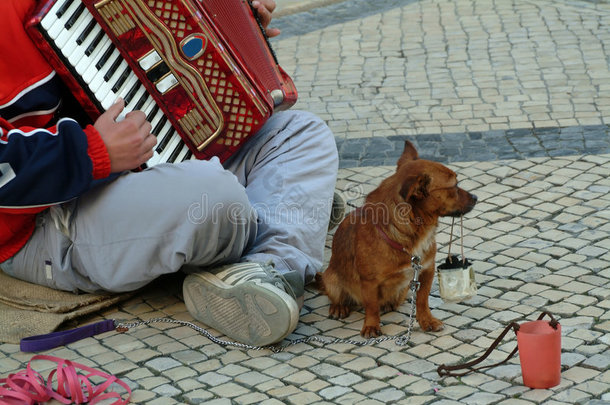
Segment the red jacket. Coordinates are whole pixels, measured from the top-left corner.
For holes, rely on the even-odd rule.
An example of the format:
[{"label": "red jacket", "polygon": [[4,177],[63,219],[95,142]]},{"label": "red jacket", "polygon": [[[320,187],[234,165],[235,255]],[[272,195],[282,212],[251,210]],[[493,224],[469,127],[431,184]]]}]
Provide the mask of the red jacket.
[{"label": "red jacket", "polygon": [[97,131],[91,126],[82,127],[75,120],[67,118],[57,119],[56,113],[61,106],[63,86],[58,77],[25,32],[24,25],[36,4],[36,0],[0,0],[0,263],[11,257],[23,247],[34,230],[36,214],[55,204],[67,201],[77,197],[92,187],[97,180],[107,178],[110,174],[110,160],[105,146]]}]

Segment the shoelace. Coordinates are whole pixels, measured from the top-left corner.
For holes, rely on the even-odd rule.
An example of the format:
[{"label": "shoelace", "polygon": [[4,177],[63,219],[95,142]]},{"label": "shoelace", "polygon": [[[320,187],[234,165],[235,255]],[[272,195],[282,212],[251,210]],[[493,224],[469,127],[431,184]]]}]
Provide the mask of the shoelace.
[{"label": "shoelace", "polygon": [[[4,405],[23,404],[32,405],[46,402],[53,399],[65,404],[79,404],[86,403],[95,404],[101,401],[113,398],[117,399],[111,405],[123,405],[128,403],[131,396],[131,390],[127,384],[116,377],[72,361],[52,356],[42,355],[35,355],[30,361],[25,369],[0,380],[0,404]],[[50,373],[46,383],[41,374],[32,369],[31,364],[35,360],[46,360],[58,363],[57,368]],[[127,391],[127,399],[123,400],[118,392],[105,392],[113,383],[117,383]],[[90,381],[90,377],[99,377],[106,380],[97,385]],[[90,373],[86,375],[78,375],[77,368]]]},{"label": "shoelace", "polygon": [[290,295],[296,300],[297,299],[296,294],[291,285],[281,273],[276,269],[274,267],[265,265],[260,267],[263,269],[272,280],[274,285],[279,288],[283,290]]}]

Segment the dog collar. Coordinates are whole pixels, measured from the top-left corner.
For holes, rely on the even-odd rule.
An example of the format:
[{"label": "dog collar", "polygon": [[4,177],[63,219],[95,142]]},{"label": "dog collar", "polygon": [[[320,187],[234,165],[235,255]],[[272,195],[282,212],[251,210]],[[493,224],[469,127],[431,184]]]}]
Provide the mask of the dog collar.
[{"label": "dog collar", "polygon": [[409,253],[407,249],[403,246],[389,237],[385,232],[380,226],[379,224],[376,224],[376,227],[379,232],[384,240],[392,247],[405,253]]}]

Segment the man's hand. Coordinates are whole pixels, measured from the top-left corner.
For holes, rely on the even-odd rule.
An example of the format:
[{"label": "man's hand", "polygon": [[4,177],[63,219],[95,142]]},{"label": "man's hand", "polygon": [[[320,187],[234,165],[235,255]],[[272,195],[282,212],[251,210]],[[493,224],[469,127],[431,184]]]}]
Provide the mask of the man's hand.
[{"label": "man's hand", "polygon": [[276,36],[280,34],[280,30],[276,28],[268,28],[269,23],[271,22],[272,16],[272,12],[275,10],[276,6],[275,0],[254,0],[252,3],[253,7],[257,10],[262,25],[265,30],[267,36],[271,38]]},{"label": "man's hand", "polygon": [[116,119],[124,108],[124,101],[121,98],[97,119],[94,125],[105,144],[110,157],[111,169],[113,173],[137,168],[153,156],[153,149],[157,141],[155,136],[150,133],[152,126],[146,119],[145,113],[141,111],[133,111],[128,113],[122,121],[116,123]]}]

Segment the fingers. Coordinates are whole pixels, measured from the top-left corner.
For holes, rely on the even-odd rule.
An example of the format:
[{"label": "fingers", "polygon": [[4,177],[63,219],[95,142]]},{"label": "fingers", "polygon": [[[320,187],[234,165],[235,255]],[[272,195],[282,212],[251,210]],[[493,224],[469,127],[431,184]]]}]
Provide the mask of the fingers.
[{"label": "fingers", "polygon": [[272,19],[272,14],[276,7],[276,4],[274,0],[255,0],[252,4],[256,10],[258,14],[261,24],[265,30],[268,37],[274,37],[280,34],[280,30],[276,28],[267,28]]},{"label": "fingers", "polygon": [[266,35],[270,38],[278,36],[281,32],[278,28],[267,28],[265,31]]},{"label": "fingers", "polygon": [[106,113],[108,113],[110,117],[113,121],[117,119],[117,118],[123,110],[125,106],[125,102],[122,98],[118,98],[113,105],[112,105],[107,109]]},{"label": "fingers", "polygon": [[261,7],[267,10],[268,10],[269,14],[273,12],[275,10],[276,6],[276,2],[273,0],[253,0],[252,4],[259,12]]},{"label": "fingers", "polygon": [[146,115],[143,111],[135,110],[137,111],[132,111],[125,115],[125,120],[129,120],[131,121],[139,127],[141,127],[146,121]]}]

